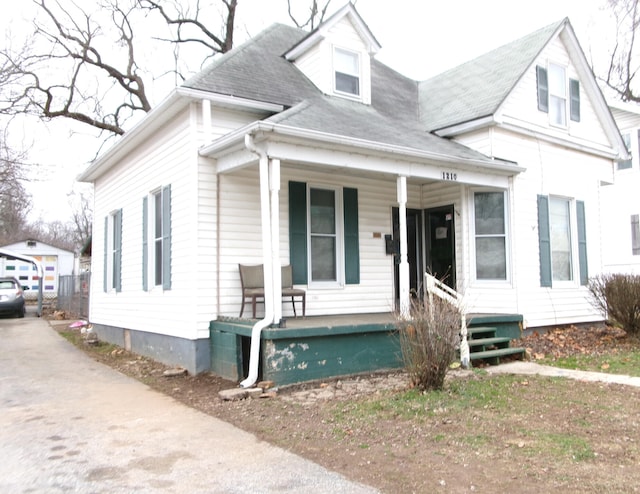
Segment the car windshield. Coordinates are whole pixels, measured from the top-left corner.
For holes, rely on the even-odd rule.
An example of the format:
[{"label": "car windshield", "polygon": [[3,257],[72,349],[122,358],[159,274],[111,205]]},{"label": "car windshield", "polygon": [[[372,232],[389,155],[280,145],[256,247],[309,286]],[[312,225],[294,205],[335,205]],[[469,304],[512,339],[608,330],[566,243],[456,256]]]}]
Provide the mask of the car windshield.
[{"label": "car windshield", "polygon": [[15,283],[12,281],[0,281],[0,289],[14,289],[15,287]]}]

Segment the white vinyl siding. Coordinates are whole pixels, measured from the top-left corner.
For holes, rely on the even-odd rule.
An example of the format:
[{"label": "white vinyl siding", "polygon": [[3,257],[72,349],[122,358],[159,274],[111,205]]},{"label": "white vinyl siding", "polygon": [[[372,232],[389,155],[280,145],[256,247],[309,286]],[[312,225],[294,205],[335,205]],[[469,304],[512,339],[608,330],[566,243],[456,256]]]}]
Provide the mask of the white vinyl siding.
[{"label": "white vinyl siding", "polygon": [[[193,117],[200,109],[200,105],[193,105],[172,119],[171,125],[159,129],[134,150],[123,157],[118,165],[95,183],[95,216],[104,218],[117,207],[123,210],[122,253],[122,290],[117,297],[107,297],[102,290],[103,282],[103,258],[104,228],[94,228],[91,305],[90,312],[92,323],[191,339],[207,338],[209,321],[215,318],[216,278],[211,276],[215,266],[215,242],[209,240],[208,249],[196,247],[199,238],[212,240],[215,224],[215,217],[210,210],[215,204],[215,179],[200,180],[198,176],[211,177],[215,169],[211,162],[199,159],[193,150],[197,135]],[[144,291],[142,284],[143,257],[142,238],[143,223],[142,200],[149,192],[170,183],[172,199],[172,241],[171,290]],[[190,306],[195,310],[184,310]]]},{"label": "white vinyl siding", "polygon": [[[339,94],[354,97],[366,104],[371,104],[371,63],[367,48],[354,26],[348,18],[344,18],[330,29],[325,35],[324,39],[305,53],[299,56],[293,63],[325,94]],[[346,91],[336,92],[335,81],[334,48],[338,48],[357,55],[359,66],[358,80],[359,88],[357,95]],[[352,76],[357,75],[353,72]]]},{"label": "white vinyl siding", "polygon": [[[392,207],[397,205],[397,185],[395,180],[343,175],[310,169],[303,170],[282,161],[280,197],[280,258],[283,263],[289,263],[289,206],[288,181],[304,182],[314,187],[343,188],[355,188],[358,193],[360,282],[355,284],[303,286],[307,291],[307,316],[338,314],[391,312],[394,306],[393,267],[393,256],[386,255],[383,234],[392,231]],[[221,285],[225,287],[221,295],[221,315],[233,317],[240,313],[240,283],[238,273],[238,263],[255,264],[262,263],[258,174],[257,167],[249,167],[233,174],[220,177],[220,249],[220,267]],[[420,188],[412,184],[409,189],[410,208],[420,208]],[[283,304],[284,317],[293,316],[290,304]],[[258,305],[258,318],[262,314],[263,306]]]},{"label": "white vinyl siding", "polygon": [[[569,143],[591,147],[596,149],[609,150],[610,143],[592,104],[592,99],[586,84],[580,84],[580,122],[567,118],[567,123],[565,127],[551,126],[549,114],[539,110],[537,95],[537,81],[536,70],[538,66],[546,68],[550,62],[565,68],[567,81],[580,79],[577,71],[571,62],[565,45],[560,37],[553,40],[542,52],[519,81],[499,109],[498,119],[506,125],[511,125],[551,138],[565,140]],[[496,156],[507,156],[503,154],[492,154]]]},{"label": "white vinyl siding", "polygon": [[[508,282],[497,284],[481,283],[468,279],[459,281],[458,290],[464,292],[469,312],[498,313],[513,310],[524,315],[526,325],[531,327],[597,321],[602,318],[591,305],[586,288],[577,282],[577,267],[573,269],[574,280],[552,288],[540,286],[538,223],[536,197],[540,194],[585,198],[587,244],[592,247],[587,252],[589,269],[595,274],[602,263],[601,243],[603,224],[598,209],[598,198],[607,188],[599,184],[611,176],[611,160],[580,152],[504,129],[492,128],[482,132],[474,132],[456,139],[496,156],[508,156],[526,169],[524,173],[514,176],[512,187],[507,195],[508,208],[507,229],[510,238],[509,265],[511,270]],[[464,224],[464,214],[458,223],[464,231],[457,238],[468,239],[468,250],[473,244],[472,223]],[[457,257],[458,270],[473,270],[473,260]],[[531,100],[535,114],[539,113],[535,101],[535,69],[532,74],[533,99],[530,94],[522,96]],[[629,215],[625,215],[621,228],[629,236]],[[428,189],[434,192],[425,198],[437,198],[439,189],[437,184]],[[618,219],[614,213],[605,218],[605,223]],[[630,258],[630,239],[626,244],[626,252]],[[585,124],[585,104],[583,99],[582,120]],[[466,208],[471,210],[472,202],[470,194]]]}]

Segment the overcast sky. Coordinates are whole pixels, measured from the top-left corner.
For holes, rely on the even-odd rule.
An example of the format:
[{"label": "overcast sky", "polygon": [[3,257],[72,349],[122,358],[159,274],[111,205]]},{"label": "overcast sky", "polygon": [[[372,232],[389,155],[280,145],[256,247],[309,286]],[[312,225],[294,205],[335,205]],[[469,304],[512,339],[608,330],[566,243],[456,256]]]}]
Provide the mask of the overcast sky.
[{"label": "overcast sky", "polygon": [[[606,46],[605,38],[611,30],[604,7],[606,0],[453,0],[357,0],[356,7],[382,47],[378,59],[402,73],[415,79],[424,79],[568,16],[588,57],[592,47]],[[69,216],[67,194],[73,186],[74,179],[96,152],[97,141],[79,136],[70,138],[68,128],[61,122],[55,122],[47,128],[38,127],[33,152],[36,160],[49,166],[45,182],[32,184],[30,189],[34,195],[34,217],[66,220]],[[236,35],[236,44],[274,22],[290,23],[286,8],[286,0],[239,0]],[[0,0],[3,13],[0,22],[14,27],[21,25],[16,19],[28,17],[30,1]],[[28,122],[25,127],[26,142],[32,142],[34,125]],[[293,0],[295,9],[306,8],[310,0]],[[331,13],[344,5],[344,0],[332,0]]]}]

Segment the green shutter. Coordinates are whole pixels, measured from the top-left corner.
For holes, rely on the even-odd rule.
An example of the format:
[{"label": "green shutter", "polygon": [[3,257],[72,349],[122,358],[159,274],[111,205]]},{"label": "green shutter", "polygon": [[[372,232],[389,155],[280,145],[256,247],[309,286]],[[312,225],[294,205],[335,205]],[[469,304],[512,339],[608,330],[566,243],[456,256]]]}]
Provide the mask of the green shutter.
[{"label": "green shutter", "polygon": [[162,232],[163,236],[162,241],[162,277],[163,289],[167,290],[171,289],[171,186],[169,185],[162,188]]},{"label": "green shutter", "polygon": [[548,200],[548,196],[539,195],[537,200],[538,204],[538,222],[539,244],[540,272],[540,283],[542,287],[552,287],[551,249]]},{"label": "green shutter", "polygon": [[119,292],[122,290],[121,281],[121,267],[122,245],[122,209],[118,210],[114,216],[114,235],[115,251],[113,272],[114,276],[114,286],[116,291]]},{"label": "green shutter", "polygon": [[148,197],[145,196],[143,199],[142,236],[142,280],[143,290],[146,291],[148,290]]},{"label": "green shutter", "polygon": [[360,284],[359,244],[358,207],[358,196],[357,189],[349,188],[343,188],[344,215],[344,234],[345,256],[345,282],[348,284]]},{"label": "green shutter", "polygon": [[306,183],[289,181],[289,235],[290,261],[292,268],[293,284],[307,284],[307,216]]},{"label": "green shutter", "polygon": [[578,237],[578,248],[580,280],[580,284],[584,286],[588,284],[588,270],[587,247],[586,229],[585,206],[584,201],[576,201],[576,205]]},{"label": "green shutter", "polygon": [[580,85],[579,81],[574,79],[569,79],[570,97],[570,117],[572,121],[580,122]]},{"label": "green shutter", "polygon": [[538,109],[544,112],[548,112],[548,86],[547,71],[544,67],[540,66],[536,66],[537,86],[537,91]]},{"label": "green shutter", "polygon": [[104,244],[103,267],[103,291],[106,292],[108,291],[108,283],[107,285],[108,279],[108,227],[109,217],[106,215],[104,223]]}]

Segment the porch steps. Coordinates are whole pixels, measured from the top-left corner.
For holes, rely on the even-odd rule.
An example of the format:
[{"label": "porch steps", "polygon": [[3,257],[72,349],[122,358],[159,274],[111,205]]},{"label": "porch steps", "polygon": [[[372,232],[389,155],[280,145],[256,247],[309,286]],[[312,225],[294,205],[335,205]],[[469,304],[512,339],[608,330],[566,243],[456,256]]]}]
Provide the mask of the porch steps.
[{"label": "porch steps", "polygon": [[511,347],[511,337],[496,336],[497,331],[497,327],[481,326],[477,326],[468,328],[468,342],[471,360],[482,360],[492,365],[496,365],[500,363],[500,358],[509,356],[522,359],[526,349],[522,347]]}]

